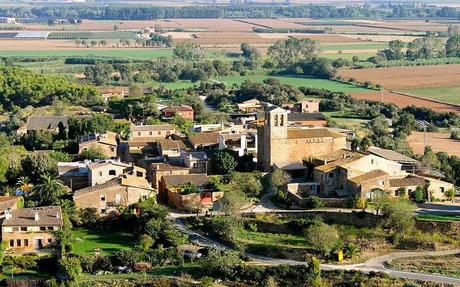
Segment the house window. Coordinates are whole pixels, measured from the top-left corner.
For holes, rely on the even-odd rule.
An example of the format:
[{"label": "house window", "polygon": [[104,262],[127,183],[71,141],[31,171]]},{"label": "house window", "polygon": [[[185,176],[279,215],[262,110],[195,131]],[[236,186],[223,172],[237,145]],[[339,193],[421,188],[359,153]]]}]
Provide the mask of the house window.
[{"label": "house window", "polygon": [[27,227],[21,227],[21,229],[20,227],[21,231],[27,231]]},{"label": "house window", "polygon": [[101,170],[99,173],[99,176],[102,176],[103,174],[103,172]]},{"label": "house window", "polygon": [[284,115],[281,115],[280,117],[281,121],[280,119],[280,125],[283,126],[284,126]]},{"label": "house window", "polygon": [[143,173],[138,171],[136,173],[137,178],[138,177],[143,177]]},{"label": "house window", "polygon": [[275,122],[275,124],[273,125],[278,126],[278,115],[276,115],[274,116]]},{"label": "house window", "polygon": [[105,201],[106,200],[105,195],[101,195],[100,198],[101,201]]},{"label": "house window", "polygon": [[116,175],[116,170],[109,170],[109,175],[114,176]]},{"label": "house window", "polygon": [[9,242],[9,246],[12,247],[14,247],[14,240],[10,240]]},{"label": "house window", "polygon": [[29,246],[29,244],[28,239],[24,239],[24,246],[27,246],[25,247]]},{"label": "house window", "polygon": [[445,192],[445,188],[444,187],[440,187],[440,192],[443,193]]},{"label": "house window", "polygon": [[141,136],[141,132],[138,132],[137,135],[140,136]]},{"label": "house window", "polygon": [[105,213],[106,211],[106,209],[101,209],[101,213]]},{"label": "house window", "polygon": [[52,239],[50,239],[52,238],[48,239],[48,243],[52,243]]},{"label": "house window", "polygon": [[371,159],[371,164],[374,164],[374,159]]},{"label": "house window", "polygon": [[152,136],[153,134],[152,130],[151,132],[150,130],[149,135]]},{"label": "house window", "polygon": [[21,240],[19,239],[17,239],[16,243],[18,247],[21,247],[22,243],[21,245]]},{"label": "house window", "polygon": [[334,179],[334,173],[328,173],[328,178],[332,179],[333,177]]},{"label": "house window", "polygon": [[42,226],[40,227],[40,231],[46,231],[46,227]]},{"label": "house window", "polygon": [[47,230],[53,230],[55,229],[51,226],[49,226],[48,225]]},{"label": "house window", "polygon": [[161,131],[158,131],[157,134],[160,135],[161,135]]},{"label": "house window", "polygon": [[142,195],[142,199],[145,200],[147,199],[147,195]]}]

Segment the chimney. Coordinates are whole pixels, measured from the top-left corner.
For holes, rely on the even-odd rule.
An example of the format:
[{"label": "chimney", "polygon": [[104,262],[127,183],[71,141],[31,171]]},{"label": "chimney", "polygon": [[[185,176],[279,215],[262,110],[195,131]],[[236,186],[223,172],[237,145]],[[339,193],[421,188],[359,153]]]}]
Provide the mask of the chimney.
[{"label": "chimney", "polygon": [[39,216],[38,211],[35,211],[34,215],[34,219],[35,221],[39,221]]},{"label": "chimney", "polygon": [[8,208],[5,212],[5,220],[8,220],[12,218],[11,208]]}]

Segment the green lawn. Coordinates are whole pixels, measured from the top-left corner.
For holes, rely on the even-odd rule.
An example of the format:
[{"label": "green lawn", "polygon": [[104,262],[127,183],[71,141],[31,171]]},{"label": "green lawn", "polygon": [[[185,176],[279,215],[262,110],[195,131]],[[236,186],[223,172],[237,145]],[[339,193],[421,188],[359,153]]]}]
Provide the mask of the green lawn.
[{"label": "green lawn", "polygon": [[227,84],[227,85],[240,84],[247,80],[250,80],[254,82],[261,82],[269,77],[277,79],[281,82],[287,84],[298,87],[307,87],[323,89],[327,89],[336,92],[368,92],[369,90],[365,88],[356,86],[350,84],[324,79],[320,79],[309,77],[302,76],[298,75],[284,76],[268,76],[252,75],[250,76],[232,76],[217,78],[216,81],[223,82]]},{"label": "green lawn", "polygon": [[443,215],[427,214],[417,215],[417,219],[424,220],[443,221],[460,221],[460,216],[458,215]]},{"label": "green lawn", "polygon": [[102,254],[105,255],[113,253],[117,251],[129,249],[131,247],[135,244],[135,238],[132,234],[118,231],[107,231],[91,230],[83,228],[77,228],[73,230],[76,241],[73,245],[74,253],[81,255],[90,255],[94,254],[94,249],[100,249]]},{"label": "green lawn", "polygon": [[405,92],[419,96],[450,103],[456,104],[460,104],[460,86],[454,86],[452,87],[442,87],[422,88],[416,89],[404,90]]}]

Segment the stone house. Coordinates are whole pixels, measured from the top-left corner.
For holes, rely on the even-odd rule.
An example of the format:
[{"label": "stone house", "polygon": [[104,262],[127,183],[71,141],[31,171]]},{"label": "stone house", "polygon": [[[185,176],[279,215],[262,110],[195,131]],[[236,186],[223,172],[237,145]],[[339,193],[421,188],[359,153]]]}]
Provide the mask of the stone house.
[{"label": "stone house", "polygon": [[1,237],[2,241],[7,242],[7,249],[22,253],[27,252],[33,252],[55,244],[56,240],[53,232],[58,230],[63,226],[61,208],[60,206],[48,206],[46,207],[27,208],[11,210],[7,210],[1,224]]},{"label": "stone house", "polygon": [[[314,167],[313,173],[315,182],[319,183],[321,195],[331,197],[346,197],[355,194],[352,192],[359,192],[360,195],[365,196],[372,188],[379,188],[381,189],[389,187],[389,178],[403,175],[401,164],[370,154],[359,152],[337,151],[330,156],[326,156],[315,159],[314,161],[319,162],[323,160],[328,163]],[[384,178],[384,184],[380,181]],[[372,183],[376,185],[371,188]]]},{"label": "stone house", "polygon": [[207,173],[207,168],[209,159],[208,158],[207,154],[204,152],[187,152],[183,151],[181,154],[181,161],[185,166],[189,168],[191,174],[192,173]]},{"label": "stone house", "polygon": [[195,150],[211,150],[219,147],[219,137],[220,133],[218,132],[206,132],[204,133],[196,134],[188,136],[188,142],[192,149]]},{"label": "stone house", "polygon": [[182,140],[166,139],[160,139],[162,140],[157,140],[155,144],[155,147],[158,152],[159,156],[166,159],[177,158],[181,157],[180,156],[182,151],[186,149],[186,147]]},{"label": "stone house", "polygon": [[134,126],[136,125],[131,126],[130,138],[129,142],[153,142],[158,139],[164,139],[169,137],[172,135],[177,133],[176,129],[173,125],[167,124],[161,125],[146,125]]},{"label": "stone house", "polygon": [[320,101],[318,100],[302,100],[304,101],[296,102],[298,103],[284,105],[283,108],[295,113],[318,113],[319,111],[319,107]]},{"label": "stone house", "polygon": [[173,106],[167,107],[161,110],[162,116],[162,118],[167,120],[173,118],[174,116],[178,116],[183,118],[184,119],[193,121],[194,119],[194,111],[192,107],[188,105],[181,105],[179,106]]},{"label": "stone house", "polygon": [[244,101],[240,103],[237,103],[236,106],[237,110],[243,112],[253,112],[258,110],[262,108],[262,105],[260,101],[256,99],[252,99],[250,100]]},{"label": "stone house", "polygon": [[346,149],[346,136],[340,133],[332,131],[326,128],[309,128],[289,126],[288,117],[288,112],[280,107],[272,106],[265,111],[265,120],[263,126],[259,126],[257,132],[258,140],[257,157],[257,161],[263,171],[271,171],[273,164],[282,165],[285,163],[298,162],[305,158],[315,155],[327,154],[342,149]]},{"label": "stone house", "polygon": [[103,87],[98,90],[101,92],[101,96],[103,97],[105,102],[107,102],[111,99],[113,98],[120,99],[124,98],[124,97],[129,95],[129,87]]},{"label": "stone house", "polygon": [[150,181],[152,184],[153,188],[158,189],[159,189],[160,183],[163,176],[168,175],[184,175],[189,174],[189,168],[185,166],[175,165],[170,164],[166,163],[151,163],[148,166],[147,172],[148,171],[147,177]]},{"label": "stone house", "polygon": [[125,174],[101,184],[78,190],[73,194],[73,200],[77,208],[81,209],[90,208],[94,208],[98,214],[106,215],[112,212],[118,212],[119,207],[126,207],[130,205],[154,196],[154,189],[151,187],[144,174],[135,173],[133,174]]},{"label": "stone house", "polygon": [[389,177],[388,173],[378,169],[371,171],[352,178],[348,179],[348,187],[352,194],[355,194],[366,199],[372,199],[381,195],[381,192],[384,192],[388,190],[390,186]]},{"label": "stone house", "polygon": [[[199,209],[212,206],[213,202],[217,201],[223,197],[224,193],[220,191],[217,191],[210,186],[208,176],[204,174],[190,174],[186,175],[166,175],[162,177],[159,193],[161,197],[166,195],[168,204],[178,209],[189,209],[189,204]],[[199,192],[188,194],[183,194],[184,185],[191,183],[196,186]]]},{"label": "stone house", "polygon": [[100,148],[104,152],[105,156],[109,158],[113,158],[117,157],[117,151],[118,141],[117,139],[118,135],[113,132],[108,131],[104,134],[92,134],[84,136],[80,138],[79,147],[79,154],[91,147],[95,147]]},{"label": "stone house", "polygon": [[404,177],[394,178],[389,179],[390,185],[388,190],[392,196],[398,196],[398,190],[404,187],[406,194],[404,195],[410,197],[417,188],[419,186],[423,187],[427,187],[427,189],[430,194],[430,199],[434,198],[444,200],[446,199],[446,192],[451,189],[455,191],[455,186],[451,183],[446,182],[438,179],[426,176],[422,176],[413,174],[410,174]]},{"label": "stone house", "polygon": [[105,161],[100,161],[88,163],[87,166],[88,170],[88,174],[89,186],[93,186],[95,185],[104,183],[110,180],[126,173],[134,169],[139,167],[133,167],[133,165],[116,160],[103,160]]}]

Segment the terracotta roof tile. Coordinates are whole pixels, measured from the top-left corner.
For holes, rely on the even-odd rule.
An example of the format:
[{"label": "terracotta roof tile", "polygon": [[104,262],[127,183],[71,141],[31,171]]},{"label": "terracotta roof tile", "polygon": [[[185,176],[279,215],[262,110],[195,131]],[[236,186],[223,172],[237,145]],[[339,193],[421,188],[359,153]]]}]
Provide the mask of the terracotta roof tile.
[{"label": "terracotta roof tile", "polygon": [[381,170],[377,169],[363,174],[349,179],[349,181],[350,181],[356,184],[360,184],[370,180],[389,175],[387,173]]},{"label": "terracotta roof tile", "polygon": [[162,178],[167,188],[168,187],[174,187],[182,185],[189,183],[193,183],[198,186],[202,186],[208,183],[209,179],[207,175],[203,174],[189,174],[187,175],[166,175]]},{"label": "terracotta roof tile", "polygon": [[[11,213],[12,217],[10,219],[6,219],[6,217],[2,223],[2,226],[62,226],[62,221],[61,206],[48,206],[46,207],[27,208],[12,210]],[[36,211],[38,214],[38,220],[35,220],[35,215]]]},{"label": "terracotta roof tile", "polygon": [[295,139],[314,138],[341,138],[346,137],[346,136],[336,132],[331,131],[325,128],[310,128],[306,129],[288,129],[288,138],[291,139]]}]

